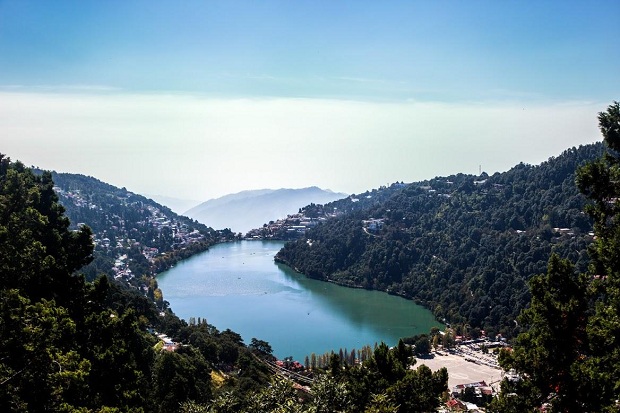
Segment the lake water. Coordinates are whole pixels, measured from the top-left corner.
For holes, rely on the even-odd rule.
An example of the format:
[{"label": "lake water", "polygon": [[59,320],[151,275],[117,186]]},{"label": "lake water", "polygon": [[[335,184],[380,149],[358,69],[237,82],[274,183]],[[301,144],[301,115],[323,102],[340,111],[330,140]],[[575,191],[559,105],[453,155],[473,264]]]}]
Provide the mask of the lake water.
[{"label": "lake water", "polygon": [[440,326],[429,311],[409,300],[379,292],[348,288],[308,278],[272,260],[284,243],[272,241],[242,241],[216,245],[209,250],[182,262],[157,277],[158,284],[174,312],[181,318],[202,317],[221,331],[229,328],[242,336],[247,345],[253,337],[269,342],[278,358],[292,356],[303,363],[304,357],[313,353],[320,354],[333,350],[359,348],[382,341],[394,346],[399,338],[429,332],[432,326]]}]

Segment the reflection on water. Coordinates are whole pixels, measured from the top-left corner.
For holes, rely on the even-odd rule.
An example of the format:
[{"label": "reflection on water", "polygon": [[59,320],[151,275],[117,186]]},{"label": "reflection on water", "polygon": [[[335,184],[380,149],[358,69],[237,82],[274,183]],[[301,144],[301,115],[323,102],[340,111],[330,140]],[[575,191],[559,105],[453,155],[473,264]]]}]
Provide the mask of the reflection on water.
[{"label": "reflection on water", "polygon": [[310,279],[274,262],[273,257],[284,243],[269,241],[244,241],[217,245],[207,251],[181,263],[158,277],[158,284],[177,315],[185,319],[192,316],[205,318],[220,330],[229,328],[241,334],[247,344],[254,337],[268,341],[273,347],[275,355],[281,358],[291,355],[302,362],[305,355],[344,348],[359,348],[363,345],[383,341],[393,346],[400,337],[427,332],[437,323],[430,312],[410,301],[379,292],[348,288]]}]

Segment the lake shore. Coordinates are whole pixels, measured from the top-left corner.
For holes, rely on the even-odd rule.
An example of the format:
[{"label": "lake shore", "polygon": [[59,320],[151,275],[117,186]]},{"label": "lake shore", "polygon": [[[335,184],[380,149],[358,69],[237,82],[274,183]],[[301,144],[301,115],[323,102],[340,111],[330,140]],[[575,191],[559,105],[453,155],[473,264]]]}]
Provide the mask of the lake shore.
[{"label": "lake shore", "polygon": [[252,337],[270,342],[275,356],[282,358],[290,356],[301,363],[306,356],[345,349],[357,349],[382,341],[395,346],[400,338],[427,333],[433,326],[440,326],[431,312],[412,301],[389,295],[383,292],[343,287],[336,284],[312,279],[295,272],[289,267],[276,264],[273,257],[282,247],[283,243],[275,241],[242,241],[215,245],[205,252],[183,261],[170,270],[159,275],[158,284],[174,312],[181,318],[200,317],[218,328],[229,328],[238,333],[248,342]]}]

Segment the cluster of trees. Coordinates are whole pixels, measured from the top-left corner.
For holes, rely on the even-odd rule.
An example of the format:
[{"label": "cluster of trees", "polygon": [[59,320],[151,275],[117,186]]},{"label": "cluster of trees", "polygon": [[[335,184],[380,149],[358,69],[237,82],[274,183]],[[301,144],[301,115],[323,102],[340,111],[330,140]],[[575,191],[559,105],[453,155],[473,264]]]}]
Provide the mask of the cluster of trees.
[{"label": "cluster of trees", "polygon": [[[520,164],[505,173],[475,176],[461,174],[412,184],[389,191],[389,196],[379,200],[360,196],[355,208],[308,231],[306,239],[286,244],[276,258],[310,277],[350,286],[382,290],[413,299],[431,309],[440,320],[484,330],[491,336],[500,333],[505,336],[513,336],[519,331],[515,319],[530,299],[527,281],[533,274],[545,272],[548,258],[552,252],[575,263],[578,270],[584,270],[588,264],[587,247],[591,240],[592,221],[583,211],[586,200],[575,184],[575,171],[579,166],[600,156],[604,145],[598,143],[570,149],[538,166]],[[363,220],[380,219],[383,227],[372,231],[364,227]]]},{"label": "cluster of trees", "polygon": [[207,412],[211,413],[246,412],[277,413],[281,412],[308,413],[331,413],[335,412],[350,413],[359,412],[376,413],[383,412],[387,413],[424,412],[435,411],[447,395],[447,372],[445,368],[434,372],[424,365],[414,369],[410,368],[414,362],[411,349],[401,341],[392,350],[384,343],[378,344],[364,363],[352,365],[343,362],[338,354],[332,353],[324,371],[320,371],[309,390],[301,392],[297,390],[289,383],[275,378],[271,386],[254,393],[242,400],[235,397],[228,393],[221,394],[210,403],[185,403],[181,409],[185,412]]},{"label": "cluster of trees", "polygon": [[[357,350],[353,348],[350,352],[347,348],[340,348],[337,353],[331,352],[327,352],[318,355],[314,353],[305,357],[305,364],[306,369],[316,370],[319,369],[324,369],[329,366],[333,355],[337,354],[342,367],[349,366],[353,366],[357,363],[363,363],[372,358],[373,353],[373,349],[370,345],[366,345]],[[377,343],[375,343],[375,348],[377,347]]]},{"label": "cluster of trees", "polygon": [[590,264],[587,272],[579,272],[572,261],[553,255],[549,261],[546,273],[532,277],[529,283],[532,297],[530,306],[521,314],[520,321],[526,330],[516,338],[513,352],[501,352],[500,362],[505,369],[515,371],[517,378],[503,381],[500,396],[491,403],[495,412],[516,412],[533,411],[544,405],[551,411],[572,412],[616,412],[620,407],[620,187],[620,105],[616,102],[599,115],[599,124],[607,149],[604,156],[587,164],[578,171],[577,182],[580,189],[591,201],[586,210],[593,220],[596,237],[589,249]]},{"label": "cluster of trees", "polygon": [[[338,356],[337,360],[341,363],[341,367],[347,367],[354,366],[358,363],[364,363],[372,358],[374,353],[378,346],[376,342],[373,347],[366,345],[359,349],[352,348],[350,351],[346,348],[341,348],[336,352],[333,351],[318,355],[314,353],[305,357],[304,365],[306,369],[313,370],[319,370],[327,368],[330,364],[334,355]],[[410,337],[405,337],[401,338],[402,342],[411,347],[414,355],[419,356],[423,356],[427,355],[431,352],[431,348],[437,348],[441,345],[444,348],[449,348],[455,345],[452,329],[447,329],[441,334],[439,327],[432,327],[429,334],[421,334]]]},{"label": "cluster of trees", "polygon": [[445,349],[453,348],[455,344],[454,329],[452,328],[448,328],[442,333],[438,327],[432,327],[429,334],[424,333],[410,337],[406,337],[402,339],[404,343],[413,346],[414,354],[419,357],[428,355],[431,351],[431,349],[438,349],[440,345]]}]

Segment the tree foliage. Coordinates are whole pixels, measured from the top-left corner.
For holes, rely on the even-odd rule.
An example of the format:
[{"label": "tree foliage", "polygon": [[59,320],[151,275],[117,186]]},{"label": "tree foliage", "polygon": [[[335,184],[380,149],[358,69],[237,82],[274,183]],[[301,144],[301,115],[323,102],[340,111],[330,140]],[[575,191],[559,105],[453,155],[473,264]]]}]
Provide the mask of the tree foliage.
[{"label": "tree foliage", "polygon": [[616,102],[599,115],[599,124],[607,150],[601,158],[582,167],[577,174],[577,183],[580,189],[593,202],[585,209],[593,219],[596,238],[589,247],[591,261],[588,273],[577,275],[571,263],[552,255],[546,274],[534,277],[530,282],[532,298],[530,306],[520,317],[527,330],[518,336],[513,353],[503,353],[499,360],[505,369],[513,369],[518,375],[516,379],[503,381],[501,395],[494,403],[495,411],[519,411],[532,410],[545,404],[553,411],[573,412],[594,411],[617,411],[620,396],[620,269],[620,180],[618,148],[620,148],[620,105]]},{"label": "tree foliage", "polygon": [[9,159],[0,154],[0,284],[4,289],[18,288],[29,298],[36,300],[43,298],[54,299],[63,304],[69,303],[82,287],[82,280],[78,277],[67,276],[92,260],[93,247],[90,239],[91,231],[87,226],[69,232],[69,221],[64,215],[64,208],[57,203],[58,199],[53,189],[51,174],[45,173],[41,176],[36,176],[19,162],[11,163]]},{"label": "tree foliage", "polygon": [[[391,349],[384,343],[378,345],[371,356],[363,363],[351,366],[341,364],[338,355],[332,353],[329,372],[318,373],[308,392],[297,390],[287,381],[275,379],[270,386],[252,394],[245,402],[229,393],[223,394],[211,403],[201,407],[212,413],[224,413],[228,412],[253,413],[257,412],[266,413],[295,412],[300,413],[349,413],[366,412],[407,413],[436,411],[447,389],[447,372],[445,368],[434,372],[424,365],[411,370],[411,352],[401,340],[398,346]],[[198,406],[192,405],[193,411],[200,411]]]}]

